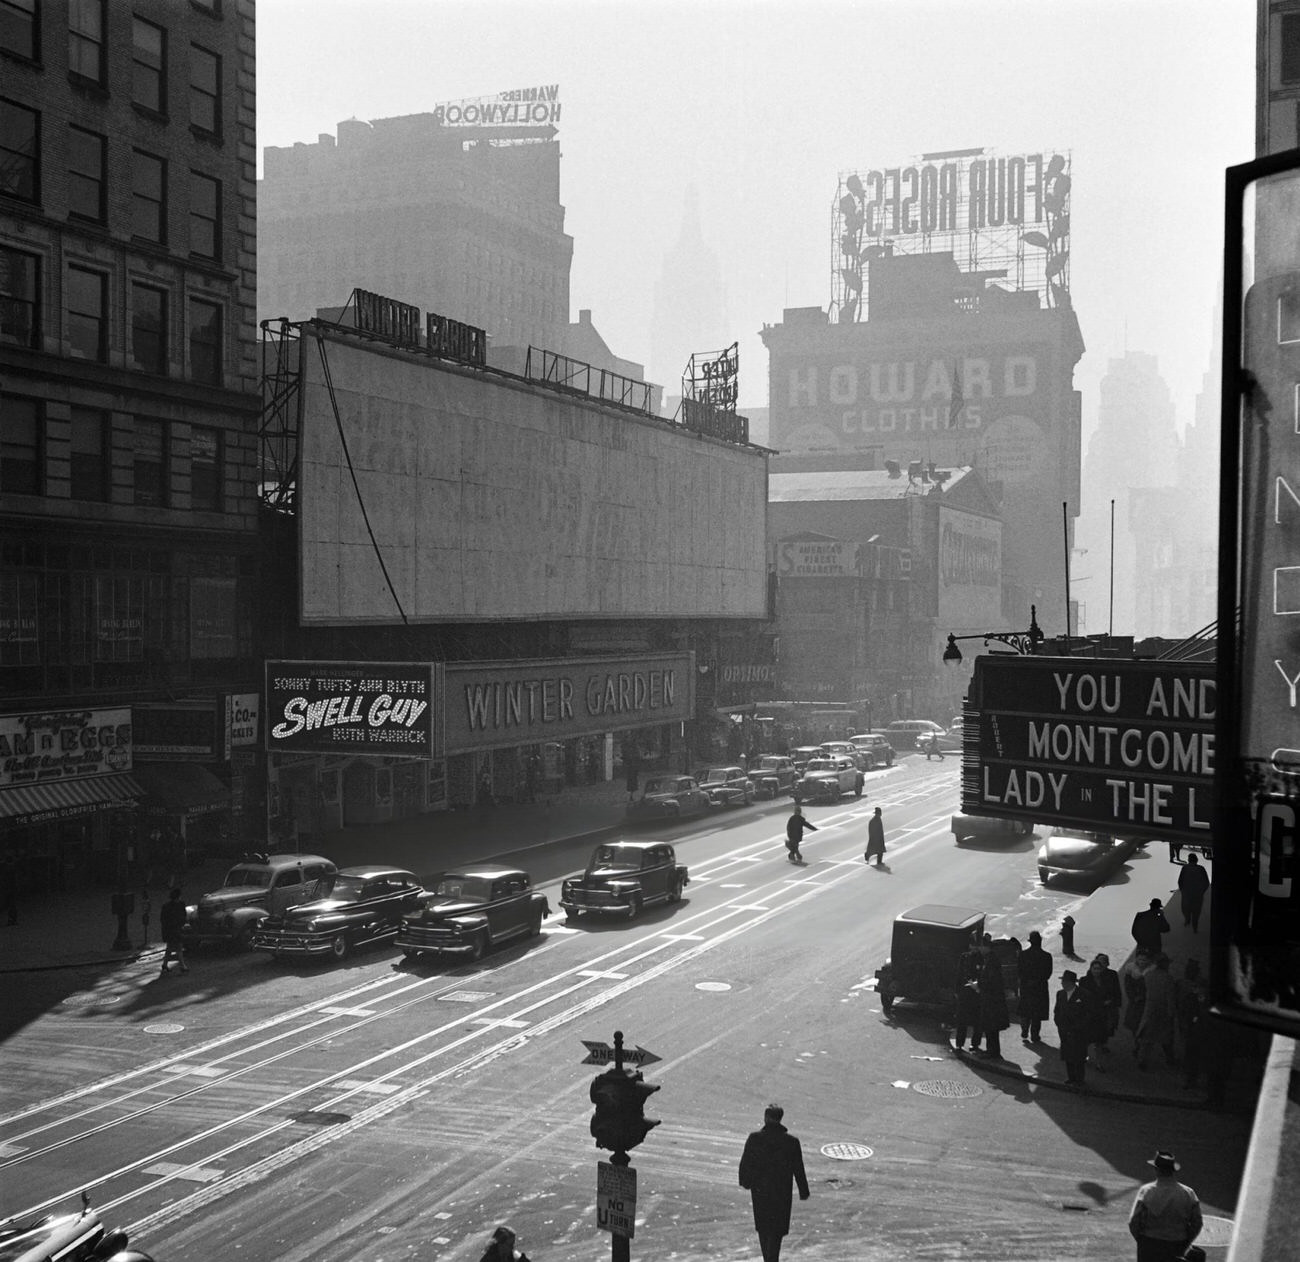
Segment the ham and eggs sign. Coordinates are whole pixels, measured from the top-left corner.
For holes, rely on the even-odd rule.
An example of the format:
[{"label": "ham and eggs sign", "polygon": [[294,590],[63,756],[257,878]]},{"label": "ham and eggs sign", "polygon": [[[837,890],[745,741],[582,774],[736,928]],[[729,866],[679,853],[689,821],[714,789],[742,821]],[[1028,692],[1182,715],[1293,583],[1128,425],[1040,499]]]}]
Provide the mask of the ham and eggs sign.
[{"label": "ham and eggs sign", "polygon": [[1216,680],[1213,663],[984,654],[976,658],[968,706],[979,713],[978,760],[963,764],[962,803],[967,812],[1158,839],[1209,842],[1215,759]]}]

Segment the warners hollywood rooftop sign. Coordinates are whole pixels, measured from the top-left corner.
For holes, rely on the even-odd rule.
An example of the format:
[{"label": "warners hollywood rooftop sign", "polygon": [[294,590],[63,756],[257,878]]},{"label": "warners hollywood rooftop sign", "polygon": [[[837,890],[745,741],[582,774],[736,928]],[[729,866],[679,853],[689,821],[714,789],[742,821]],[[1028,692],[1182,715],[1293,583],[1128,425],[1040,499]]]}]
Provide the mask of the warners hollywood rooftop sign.
[{"label": "warners hollywood rooftop sign", "polygon": [[435,121],[442,126],[463,127],[555,126],[560,122],[561,105],[558,99],[559,85],[553,84],[509,90],[499,93],[493,97],[469,99],[435,106],[432,111]]},{"label": "warners hollywood rooftop sign", "polygon": [[1215,747],[1216,684],[1213,664],[985,655],[977,657],[969,695],[970,707],[979,712],[978,762],[963,765],[962,807],[971,812],[1160,839],[1208,840],[1211,818]]}]

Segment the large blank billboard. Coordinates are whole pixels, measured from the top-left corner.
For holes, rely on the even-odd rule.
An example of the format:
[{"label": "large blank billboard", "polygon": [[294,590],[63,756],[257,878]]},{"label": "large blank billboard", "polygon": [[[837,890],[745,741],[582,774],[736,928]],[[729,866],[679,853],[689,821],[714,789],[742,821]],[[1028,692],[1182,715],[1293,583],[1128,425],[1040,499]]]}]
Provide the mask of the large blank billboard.
[{"label": "large blank billboard", "polygon": [[[766,455],[757,449],[696,436],[668,424],[501,375],[487,374],[335,335],[318,340],[309,324],[302,335],[298,511],[301,555],[301,618],[309,625],[416,622],[627,617],[763,617],[766,612]],[[322,347],[334,393],[326,389]]]}]

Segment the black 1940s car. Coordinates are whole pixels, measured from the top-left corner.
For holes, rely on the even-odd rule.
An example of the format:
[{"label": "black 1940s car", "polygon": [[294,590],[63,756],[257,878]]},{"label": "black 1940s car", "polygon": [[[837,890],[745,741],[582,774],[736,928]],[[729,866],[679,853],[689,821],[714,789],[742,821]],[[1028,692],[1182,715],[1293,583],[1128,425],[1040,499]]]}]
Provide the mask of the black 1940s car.
[{"label": "black 1940s car", "polygon": [[792,791],[799,774],[791,758],[784,755],[764,754],[752,760],[748,770],[749,779],[755,784],[759,797],[772,799],[782,794]]},{"label": "black 1940s car", "polygon": [[0,1258],[5,1262],[151,1262],[150,1254],[128,1247],[128,1235],[121,1229],[107,1230],[97,1211],[90,1204],[88,1195],[82,1192],[82,1212],[59,1215],[47,1215],[26,1224],[10,1220],[0,1223]]},{"label": "black 1940s car", "polygon": [[659,902],[678,903],[689,879],[687,867],[676,862],[674,849],[669,845],[657,842],[625,840],[598,845],[592,853],[586,872],[563,881],[560,904],[572,918],[582,913],[615,913],[630,919],[636,916],[643,906]]},{"label": "black 1940s car", "polygon": [[641,796],[627,806],[628,819],[647,821],[654,820],[675,820],[705,814],[712,809],[712,800],[693,777],[673,774],[658,774],[646,780]]},{"label": "black 1940s car", "polygon": [[427,952],[464,954],[472,960],[480,959],[489,946],[518,938],[538,936],[550,909],[545,895],[533,889],[529,875],[521,869],[496,865],[478,865],[443,874],[425,900],[423,909],[404,914],[395,942],[409,960]]},{"label": "black 1940s car", "polygon": [[418,908],[425,893],[419,881],[408,870],[368,865],[346,868],[321,880],[322,897],[293,907],[262,921],[252,935],[251,946],[276,956],[330,954],[342,960],[355,946],[395,936],[404,914]]}]

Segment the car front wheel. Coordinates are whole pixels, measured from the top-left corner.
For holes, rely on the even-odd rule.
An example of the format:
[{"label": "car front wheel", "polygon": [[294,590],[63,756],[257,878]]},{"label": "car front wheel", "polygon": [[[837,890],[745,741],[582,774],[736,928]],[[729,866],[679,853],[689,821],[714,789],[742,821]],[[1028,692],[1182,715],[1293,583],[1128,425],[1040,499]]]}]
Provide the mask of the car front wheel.
[{"label": "car front wheel", "polygon": [[855,784],[855,796],[860,797],[862,796],[864,789],[864,780],[860,775]]},{"label": "car front wheel", "polygon": [[339,933],[331,940],[330,947],[331,954],[335,960],[342,960],[348,955],[350,946],[349,942],[345,934]]},{"label": "car front wheel", "polygon": [[530,936],[537,936],[541,933],[543,922],[543,915],[539,910],[533,916],[529,923],[529,930]]},{"label": "car front wheel", "polygon": [[670,903],[676,903],[681,900],[683,891],[683,885],[681,879],[675,879],[669,889],[667,900]]},{"label": "car front wheel", "polygon": [[1048,870],[1044,867],[1039,866],[1038,872],[1040,883],[1045,884],[1048,882],[1049,876]]},{"label": "car front wheel", "polygon": [[641,899],[633,895],[628,901],[626,913],[626,917],[629,921],[635,919],[639,913],[641,908]]},{"label": "car front wheel", "polygon": [[474,934],[471,939],[468,954],[468,958],[472,961],[477,961],[481,959],[485,952],[487,944],[487,937],[485,932],[480,931]]}]

